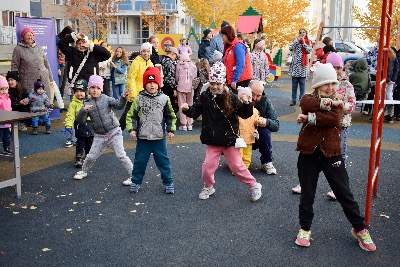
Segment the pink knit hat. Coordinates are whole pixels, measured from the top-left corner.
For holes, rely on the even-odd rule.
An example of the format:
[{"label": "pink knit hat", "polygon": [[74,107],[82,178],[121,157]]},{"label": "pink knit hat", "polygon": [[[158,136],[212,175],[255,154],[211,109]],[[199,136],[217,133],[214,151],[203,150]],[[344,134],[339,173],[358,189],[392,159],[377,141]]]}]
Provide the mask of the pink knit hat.
[{"label": "pink knit hat", "polygon": [[326,63],[330,63],[335,67],[339,67],[343,68],[343,61],[341,57],[338,53],[332,53],[327,56]]},{"label": "pink knit hat", "polygon": [[9,86],[7,81],[5,77],[1,76],[0,77],[0,88],[9,88]]},{"label": "pink knit hat", "polygon": [[32,29],[28,27],[25,27],[21,32],[21,37],[24,38],[25,34],[29,32],[31,32],[34,36],[34,33]]},{"label": "pink knit hat", "polygon": [[88,89],[89,88],[93,86],[96,86],[100,88],[101,91],[103,91],[103,89],[104,81],[102,77],[97,75],[91,75],[89,79],[88,85]]}]

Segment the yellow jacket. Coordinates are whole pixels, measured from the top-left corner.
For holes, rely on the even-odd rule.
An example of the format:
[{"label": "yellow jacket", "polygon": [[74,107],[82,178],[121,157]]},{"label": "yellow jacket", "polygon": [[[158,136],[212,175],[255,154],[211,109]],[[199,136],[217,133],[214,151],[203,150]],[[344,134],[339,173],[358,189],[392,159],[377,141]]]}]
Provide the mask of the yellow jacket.
[{"label": "yellow jacket", "polygon": [[251,144],[255,143],[255,137],[253,136],[253,132],[255,131],[258,119],[260,118],[259,115],[259,111],[255,108],[253,108],[253,115],[247,119],[243,119],[239,117],[239,123],[240,137],[243,138],[246,144]]},{"label": "yellow jacket", "polygon": [[147,61],[140,56],[137,56],[133,61],[130,67],[127,79],[127,83],[126,88],[128,88],[131,90],[128,99],[129,102],[133,102],[133,100],[139,93],[139,92],[143,90],[143,75],[147,67],[153,67],[153,64],[150,59],[148,60]]},{"label": "yellow jacket", "polygon": [[80,109],[83,107],[83,100],[80,100],[74,95],[72,100],[69,105],[65,120],[65,128],[74,128],[74,122]]}]

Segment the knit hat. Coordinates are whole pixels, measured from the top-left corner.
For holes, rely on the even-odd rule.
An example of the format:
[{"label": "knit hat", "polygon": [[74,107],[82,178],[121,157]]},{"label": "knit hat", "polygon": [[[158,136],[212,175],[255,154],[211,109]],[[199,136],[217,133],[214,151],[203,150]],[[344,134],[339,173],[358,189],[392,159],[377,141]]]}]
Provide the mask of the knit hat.
[{"label": "knit hat", "polygon": [[28,27],[24,28],[21,32],[21,34],[20,34],[23,39],[25,35],[25,34],[29,32],[31,32],[34,36],[34,33],[32,29]]},{"label": "knit hat", "polygon": [[74,91],[79,90],[83,91],[86,95],[88,89],[88,85],[87,81],[83,79],[79,79],[74,85]]},{"label": "knit hat", "polygon": [[93,86],[95,86],[99,87],[102,92],[103,90],[104,81],[102,77],[97,75],[91,75],[89,79],[88,86],[87,84],[88,88],[89,88]]},{"label": "knit hat", "polygon": [[147,83],[154,82],[158,84],[158,89],[162,88],[161,87],[161,77],[159,69],[156,67],[148,67],[144,73],[143,76],[143,87],[145,87]]},{"label": "knit hat", "polygon": [[324,48],[323,46],[323,51],[326,55],[327,54],[330,52],[336,53],[337,52],[333,46],[328,44],[328,46],[327,44]]},{"label": "knit hat", "polygon": [[265,44],[265,41],[263,40],[259,41],[255,46],[258,48],[262,48]]},{"label": "knit hat", "polygon": [[332,53],[328,55],[326,59],[326,63],[330,63],[335,67],[339,67],[343,68],[343,61],[341,57],[338,53]]},{"label": "knit hat", "polygon": [[335,83],[338,84],[339,82],[337,79],[337,74],[331,63],[322,64],[318,63],[320,64],[316,64],[312,67],[314,68],[314,73],[312,81],[312,88],[314,89],[319,87],[320,86],[331,83]]},{"label": "knit hat", "polygon": [[208,34],[212,32],[211,31],[210,29],[206,29],[203,31],[204,37],[207,37]]},{"label": "knit hat", "polygon": [[44,89],[45,88],[43,83],[39,78],[34,84],[34,90],[35,92],[40,88]]},{"label": "knit hat", "polygon": [[151,55],[152,51],[152,45],[148,42],[146,42],[141,45],[140,52],[142,52],[144,50],[149,50]]},{"label": "knit hat", "polygon": [[221,60],[223,56],[223,54],[217,50],[215,50],[213,56],[213,60],[214,62],[218,60]]},{"label": "knit hat", "polygon": [[0,88],[9,88],[9,86],[7,81],[5,77],[4,76],[0,76]]},{"label": "knit hat", "polygon": [[210,75],[209,79],[210,83],[213,82],[217,83],[221,83],[225,84],[226,82],[226,68],[224,65],[220,64],[214,64],[210,69]]},{"label": "knit hat", "polygon": [[18,71],[8,71],[6,78],[7,79],[13,79],[17,81],[18,83],[19,81],[19,76]]}]

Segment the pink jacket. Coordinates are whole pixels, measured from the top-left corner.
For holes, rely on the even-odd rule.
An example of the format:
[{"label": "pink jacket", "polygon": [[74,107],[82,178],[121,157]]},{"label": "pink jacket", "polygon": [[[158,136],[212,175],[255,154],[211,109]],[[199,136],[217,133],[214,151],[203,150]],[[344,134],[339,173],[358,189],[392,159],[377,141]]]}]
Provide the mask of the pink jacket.
[{"label": "pink jacket", "polygon": [[[8,94],[0,94],[0,110],[12,111],[11,102],[11,100]],[[0,128],[10,128],[11,126],[11,124],[0,124]]]},{"label": "pink jacket", "polygon": [[189,60],[187,61],[181,61],[183,60],[178,61],[178,63],[176,67],[176,76],[177,88],[178,92],[182,92],[187,93],[192,91],[192,84],[193,80],[197,77],[197,69],[195,65]]},{"label": "pink jacket", "polygon": [[178,53],[181,54],[186,53],[190,56],[191,56],[193,52],[192,51],[189,45],[185,45],[184,47],[181,43],[178,47]]}]

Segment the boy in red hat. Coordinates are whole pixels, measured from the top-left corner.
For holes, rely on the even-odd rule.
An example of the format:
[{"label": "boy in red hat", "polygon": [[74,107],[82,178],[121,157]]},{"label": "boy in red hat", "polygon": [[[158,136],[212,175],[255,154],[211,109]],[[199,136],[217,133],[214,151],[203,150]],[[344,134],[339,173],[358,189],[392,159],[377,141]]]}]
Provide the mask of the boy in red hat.
[{"label": "boy in red hat", "polygon": [[134,163],[134,167],[132,173],[132,183],[130,187],[130,192],[137,193],[141,186],[149,158],[152,152],[157,166],[161,173],[161,178],[165,187],[165,193],[170,194],[174,194],[174,187],[170,162],[167,151],[166,136],[171,140],[176,129],[176,116],[170,101],[169,97],[160,90],[161,84],[161,76],[158,67],[148,67],[143,75],[143,89],[135,99],[127,115],[126,126],[131,138],[137,138],[137,143]]}]

